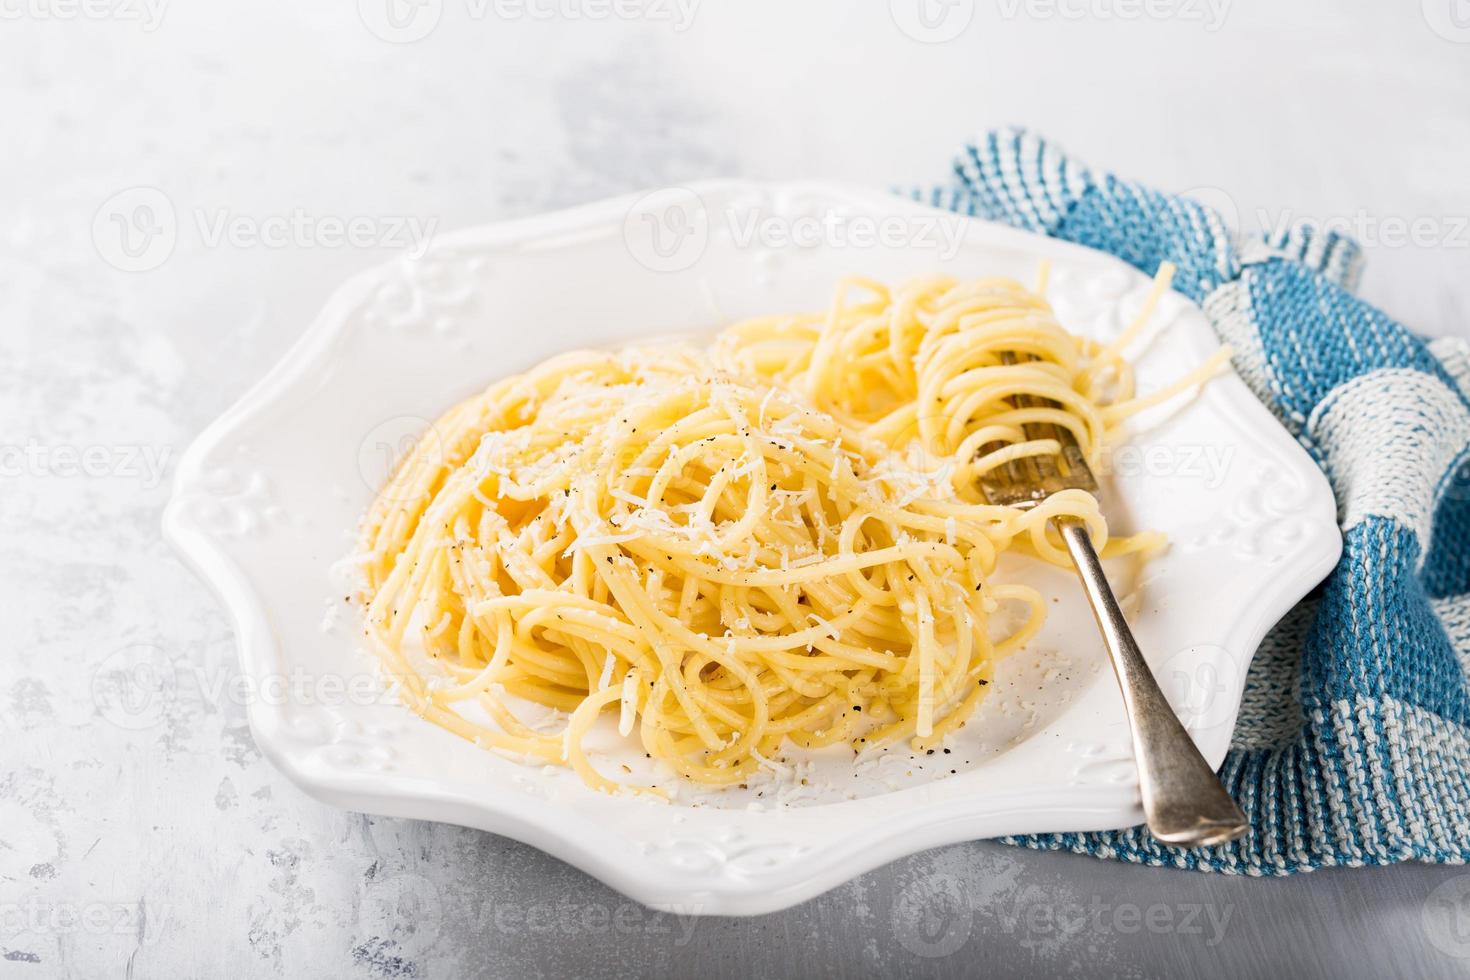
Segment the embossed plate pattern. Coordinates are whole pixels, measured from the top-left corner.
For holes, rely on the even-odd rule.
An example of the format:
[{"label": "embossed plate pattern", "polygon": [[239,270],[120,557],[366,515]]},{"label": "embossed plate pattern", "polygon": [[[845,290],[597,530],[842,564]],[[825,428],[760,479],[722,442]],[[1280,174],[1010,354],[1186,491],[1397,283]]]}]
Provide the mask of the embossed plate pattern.
[{"label": "embossed plate pattern", "polygon": [[[836,279],[854,272],[889,281],[936,269],[963,276],[1006,274],[1031,282],[1041,258],[1053,262],[1051,298],[1068,328],[1104,338],[1117,332],[1148,286],[1144,276],[1103,254],[841,185],[716,182],[609,202],[443,238],[421,259],[399,261],[349,281],[278,367],[199,438],[182,460],[164,525],[169,539],[229,607],[251,689],[286,694],[253,698],[248,711],[256,742],[289,778],[321,800],[364,812],[458,823],[514,837],[557,855],[649,905],[700,914],[753,914],[788,907],[901,855],[955,841],[1015,833],[1104,829],[1138,823],[1137,787],[1118,693],[1076,586],[1066,572],[1012,559],[1002,569],[1055,597],[1046,631],[1004,666],[988,703],[945,753],[914,759],[904,749],[860,762],[838,752],[805,759],[733,793],[682,792],[674,804],[594,794],[563,769],[531,767],[479,750],[416,718],[382,690],[342,595],[340,572],[357,519],[401,448],[452,402],[568,347],[614,345],[656,335],[711,331],[741,315],[823,306]],[[1327,481],[1237,378],[1222,375],[1198,395],[1137,420],[1132,440],[1112,453],[1104,475],[1108,515],[1118,528],[1157,527],[1174,543],[1137,578],[1127,566],[1115,570],[1144,651],[1205,756],[1217,764],[1226,752],[1252,652],[1268,628],[1329,571],[1341,548]],[[1217,344],[1202,312],[1170,293],[1134,355],[1143,390],[1197,365]],[[632,757],[609,739],[605,765]]]}]

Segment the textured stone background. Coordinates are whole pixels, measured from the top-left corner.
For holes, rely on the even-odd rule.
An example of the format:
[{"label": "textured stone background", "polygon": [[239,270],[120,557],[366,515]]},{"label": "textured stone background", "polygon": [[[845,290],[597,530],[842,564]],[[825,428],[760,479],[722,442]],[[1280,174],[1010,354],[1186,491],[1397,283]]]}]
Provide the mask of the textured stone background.
[{"label": "textured stone background", "polygon": [[[1109,1],[928,0],[932,31],[915,18],[917,0],[704,3],[631,3],[611,18],[574,1],[397,0],[411,18],[441,14],[436,28],[413,44],[383,40],[385,0],[328,3],[101,0],[84,12],[68,0],[3,0],[0,28],[0,616],[0,976],[701,976],[974,975],[1271,976],[1451,975],[1470,967],[1470,881],[1460,869],[1408,867],[1257,882],[1148,870],[974,843],[902,860],[790,912],[751,920],[681,920],[655,915],[528,847],[473,831],[342,813],[308,800],[263,762],[229,688],[235,656],[223,611],[161,543],[158,526],[173,461],[191,438],[280,357],[334,285],[393,249],[212,241],[195,216],[227,215],[257,227],[274,215],[417,216],[447,230],[703,175],[822,176],[882,184],[937,179],[960,139],[987,125],[1026,121],[1084,157],[1232,210],[1247,228],[1296,217],[1336,218],[1369,241],[1366,294],[1426,333],[1466,332],[1469,300],[1470,29],[1457,28],[1451,4],[1162,0],[1157,16],[1128,17]],[[106,202],[140,185],[158,189],[180,216],[173,252],[144,271],[123,272]],[[93,679],[117,659],[181,664],[176,693],[140,716]]]}]

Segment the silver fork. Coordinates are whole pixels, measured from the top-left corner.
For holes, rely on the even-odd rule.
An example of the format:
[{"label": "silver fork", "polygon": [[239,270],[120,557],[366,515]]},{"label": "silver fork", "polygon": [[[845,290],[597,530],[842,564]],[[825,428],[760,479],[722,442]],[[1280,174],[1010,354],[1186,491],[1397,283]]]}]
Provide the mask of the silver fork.
[{"label": "silver fork", "polygon": [[[1165,843],[1183,847],[1214,845],[1234,839],[1246,830],[1246,819],[1197,749],[1164,696],[1143,657],[1108,582],[1085,524],[1076,518],[1052,519],[1068,548],[1099,627],[1123,695],[1129,721],[1147,826],[1154,837]],[[1022,427],[1029,439],[1055,439],[1062,448],[1058,457],[1025,457],[995,468],[980,477],[980,483],[990,503],[1028,509],[1066,488],[1096,492],[1099,487],[1071,431],[1048,423],[1029,423]],[[1047,400],[1021,395],[1010,399],[1018,407],[1052,406]],[[1016,354],[1001,354],[1004,363],[1017,364]]]}]

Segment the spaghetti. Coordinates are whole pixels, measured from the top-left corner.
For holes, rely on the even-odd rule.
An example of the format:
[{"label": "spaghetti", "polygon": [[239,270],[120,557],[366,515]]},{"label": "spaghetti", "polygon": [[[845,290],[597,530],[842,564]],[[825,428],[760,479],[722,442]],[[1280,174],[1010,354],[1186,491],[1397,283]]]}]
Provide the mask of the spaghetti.
[{"label": "spaghetti", "polygon": [[[1065,426],[1094,467],[1123,418],[1204,381],[1228,354],[1225,350],[1172,386],[1139,398],[1122,351],[1143,328],[1173,272],[1166,265],[1134,323],[1107,346],[1066,333],[1042,297],[1011,280],[918,279],[894,290],[867,280],[846,280],[825,313],[761,318],[733,325],[706,351],[682,348],[570,353],[500,383],[451,409],[403,461],[366,516],[362,533],[366,631],[408,705],[428,719],[485,747],[571,767],[592,787],[612,791],[623,786],[594,767],[582,742],[601,712],[616,711],[619,731],[683,778],[722,786],[747,780],[788,742],[810,749],[844,742],[856,748],[908,739],[915,749],[930,748],[965,723],[984,697],[996,662],[1034,636],[1044,617],[1041,595],[1027,586],[993,580],[998,554],[1015,547],[1066,565],[1051,517],[1082,518],[1105,555],[1152,551],[1162,543],[1155,533],[1112,539],[1092,495],[1066,490],[1027,512],[988,504],[976,477],[1011,458],[1058,451],[1056,441],[1026,437],[1028,422]],[[518,718],[507,698],[526,699],[569,714],[563,731],[547,735]],[[992,637],[991,616],[1004,603],[1026,612],[1010,634]],[[1033,394],[1054,407],[1017,408],[1014,397]],[[1006,351],[1032,355],[1021,363],[1004,363]]]}]

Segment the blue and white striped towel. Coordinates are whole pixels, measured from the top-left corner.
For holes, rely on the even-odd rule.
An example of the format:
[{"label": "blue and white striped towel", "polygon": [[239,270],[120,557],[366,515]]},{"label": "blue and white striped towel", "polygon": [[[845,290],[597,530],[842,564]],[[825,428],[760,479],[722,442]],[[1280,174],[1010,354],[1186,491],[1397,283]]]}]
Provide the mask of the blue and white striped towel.
[{"label": "blue and white striped towel", "polygon": [[1462,863],[1470,856],[1470,400],[1470,345],[1456,338],[1427,342],[1352,294],[1361,255],[1353,240],[1300,225],[1269,240],[1239,240],[1208,207],[1088,169],[1030,133],[1011,129],[990,134],[959,153],[952,185],[916,195],[933,204],[1068,240],[1116,255],[1151,276],[1165,259],[1178,265],[1173,287],[1203,306],[1224,341],[1234,346],[1236,370],[1323,467],[1337,495],[1346,550],[1322,588],[1285,616],[1256,652],[1222,779],[1250,819],[1250,832],[1230,845],[1186,851],[1159,846],[1142,827],[1113,832],[1009,838],[1010,842],[1151,864],[1260,875],[1411,860]]}]

